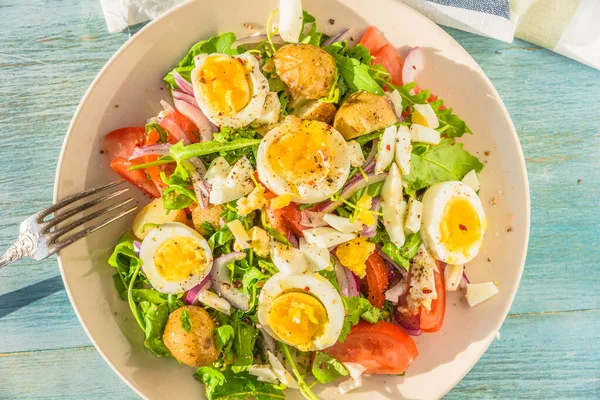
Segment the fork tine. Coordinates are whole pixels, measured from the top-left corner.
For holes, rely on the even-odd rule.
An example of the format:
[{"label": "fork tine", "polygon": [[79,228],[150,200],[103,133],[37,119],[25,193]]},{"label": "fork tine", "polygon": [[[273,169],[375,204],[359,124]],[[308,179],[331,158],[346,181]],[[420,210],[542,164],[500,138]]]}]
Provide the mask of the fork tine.
[{"label": "fork tine", "polygon": [[139,207],[135,206],[117,215],[95,225],[91,227],[85,229],[71,236],[63,242],[57,242],[52,248],[51,253],[57,252],[61,250],[65,247],[104,227],[117,220],[135,211]]},{"label": "fork tine", "polygon": [[88,202],[73,209],[65,212],[47,221],[43,225],[42,233],[48,233],[52,227],[53,227],[72,216],[77,214],[80,212],[93,207],[96,205],[109,200],[129,191],[129,188],[125,188],[106,195]]},{"label": "fork tine", "polygon": [[38,222],[41,222],[45,217],[54,212],[72,203],[89,196],[105,190],[119,185],[125,182],[125,180],[119,180],[100,187],[95,188],[84,191],[67,197],[50,207],[38,213]]},{"label": "fork tine", "polygon": [[102,215],[121,207],[122,206],[129,203],[135,199],[132,197],[125,200],[115,204],[106,207],[92,213],[63,227],[54,231],[51,236],[49,242],[52,243],[57,241],[61,237],[87,222],[92,220]]}]

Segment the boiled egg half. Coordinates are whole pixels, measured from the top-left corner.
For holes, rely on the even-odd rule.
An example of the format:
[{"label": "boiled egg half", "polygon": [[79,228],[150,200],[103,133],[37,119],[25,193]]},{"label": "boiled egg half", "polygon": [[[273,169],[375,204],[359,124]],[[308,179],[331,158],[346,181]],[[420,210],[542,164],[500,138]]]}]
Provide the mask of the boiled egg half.
[{"label": "boiled egg half", "polygon": [[272,191],[278,195],[289,194],[296,203],[313,203],[325,200],[342,188],[350,173],[350,150],[342,135],[332,127],[319,121],[303,120],[289,115],[284,122],[267,133],[259,146],[257,154],[257,170],[261,181]]},{"label": "boiled egg half", "polygon": [[340,295],[330,282],[317,273],[312,273],[289,275],[282,273],[277,273],[266,282],[260,293],[257,315],[260,323],[268,334],[277,340],[295,347],[302,351],[311,351],[323,349],[332,345],[336,342],[341,332],[345,313]]},{"label": "boiled egg half", "polygon": [[451,264],[463,264],[473,259],[478,253],[482,244],[487,223],[481,200],[472,188],[459,181],[450,181],[435,184],[430,187],[423,196],[423,210],[421,231],[424,243],[431,254],[438,260]]},{"label": "boiled egg half", "polygon": [[262,114],[269,88],[268,82],[260,70],[258,61],[255,56],[248,53],[235,56],[230,56],[226,54],[215,53],[198,55],[195,59],[196,66],[191,75],[194,93],[198,106],[207,118],[216,125],[237,128],[248,125]]},{"label": "boiled egg half", "polygon": [[152,230],[143,240],[140,250],[140,257],[143,263],[143,270],[151,285],[161,293],[174,294],[180,293],[190,289],[195,286],[206,277],[212,268],[213,258],[211,250],[206,240],[196,231],[184,224],[175,222],[163,224]]}]

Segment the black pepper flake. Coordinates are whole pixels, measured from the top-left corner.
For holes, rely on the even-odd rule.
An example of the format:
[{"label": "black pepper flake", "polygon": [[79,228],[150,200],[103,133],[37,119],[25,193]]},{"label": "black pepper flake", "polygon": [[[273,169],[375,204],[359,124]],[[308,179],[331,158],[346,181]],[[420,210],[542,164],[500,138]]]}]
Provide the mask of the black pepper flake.
[{"label": "black pepper flake", "polygon": [[335,20],[334,19],[330,19],[328,20],[329,24],[334,25],[335,24]]}]

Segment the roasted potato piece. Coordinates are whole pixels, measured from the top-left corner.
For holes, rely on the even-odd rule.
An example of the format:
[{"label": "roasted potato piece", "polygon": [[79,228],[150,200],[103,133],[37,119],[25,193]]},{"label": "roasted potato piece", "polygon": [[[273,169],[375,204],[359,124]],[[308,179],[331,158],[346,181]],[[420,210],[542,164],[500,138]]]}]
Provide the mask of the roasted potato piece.
[{"label": "roasted potato piece", "polygon": [[[218,358],[219,353],[216,347],[216,342],[213,333],[216,326],[214,322],[206,310],[198,306],[186,306],[176,310],[169,316],[163,336],[164,343],[176,359],[189,366],[198,367],[210,365]],[[184,310],[188,312],[191,325],[188,333],[182,325],[181,315]]]},{"label": "roasted potato piece", "polygon": [[144,239],[148,233],[158,225],[171,222],[187,223],[187,217],[184,210],[171,210],[167,215],[167,211],[163,208],[163,203],[161,198],[157,198],[142,208],[135,218],[133,224],[133,233],[140,239]]},{"label": "roasted potato piece", "polygon": [[203,234],[205,233],[201,225],[205,222],[209,222],[215,229],[220,229],[220,215],[224,212],[224,207],[221,205],[210,205],[206,208],[203,208],[195,204],[189,207],[192,214],[192,220],[194,228],[200,233]]},{"label": "roasted potato piece", "polygon": [[391,104],[386,96],[379,96],[366,91],[360,91],[353,94],[346,99],[340,107],[335,117],[334,124],[334,128],[340,132],[346,140],[350,140],[364,134],[373,132],[391,125],[398,121],[397,117]]},{"label": "roasted potato piece", "polygon": [[331,124],[334,118],[336,112],[336,108],[334,104],[322,102],[318,100],[305,100],[293,109],[293,114],[299,118],[304,119],[320,121],[329,124]]},{"label": "roasted potato piece", "polygon": [[314,45],[306,44],[287,44],[276,51],[273,58],[277,74],[287,84],[293,97],[303,95],[309,99],[318,99],[328,96],[335,80],[336,68],[336,64],[334,58],[324,50]]}]

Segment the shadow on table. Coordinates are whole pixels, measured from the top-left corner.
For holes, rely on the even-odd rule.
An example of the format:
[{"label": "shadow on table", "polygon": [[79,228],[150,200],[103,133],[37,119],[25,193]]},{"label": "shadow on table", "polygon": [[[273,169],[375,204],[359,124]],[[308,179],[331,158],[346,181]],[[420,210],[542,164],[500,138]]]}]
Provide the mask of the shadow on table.
[{"label": "shadow on table", "polygon": [[60,275],[56,276],[5,294],[0,296],[0,319],[12,313],[37,301],[64,289],[63,283]]}]

